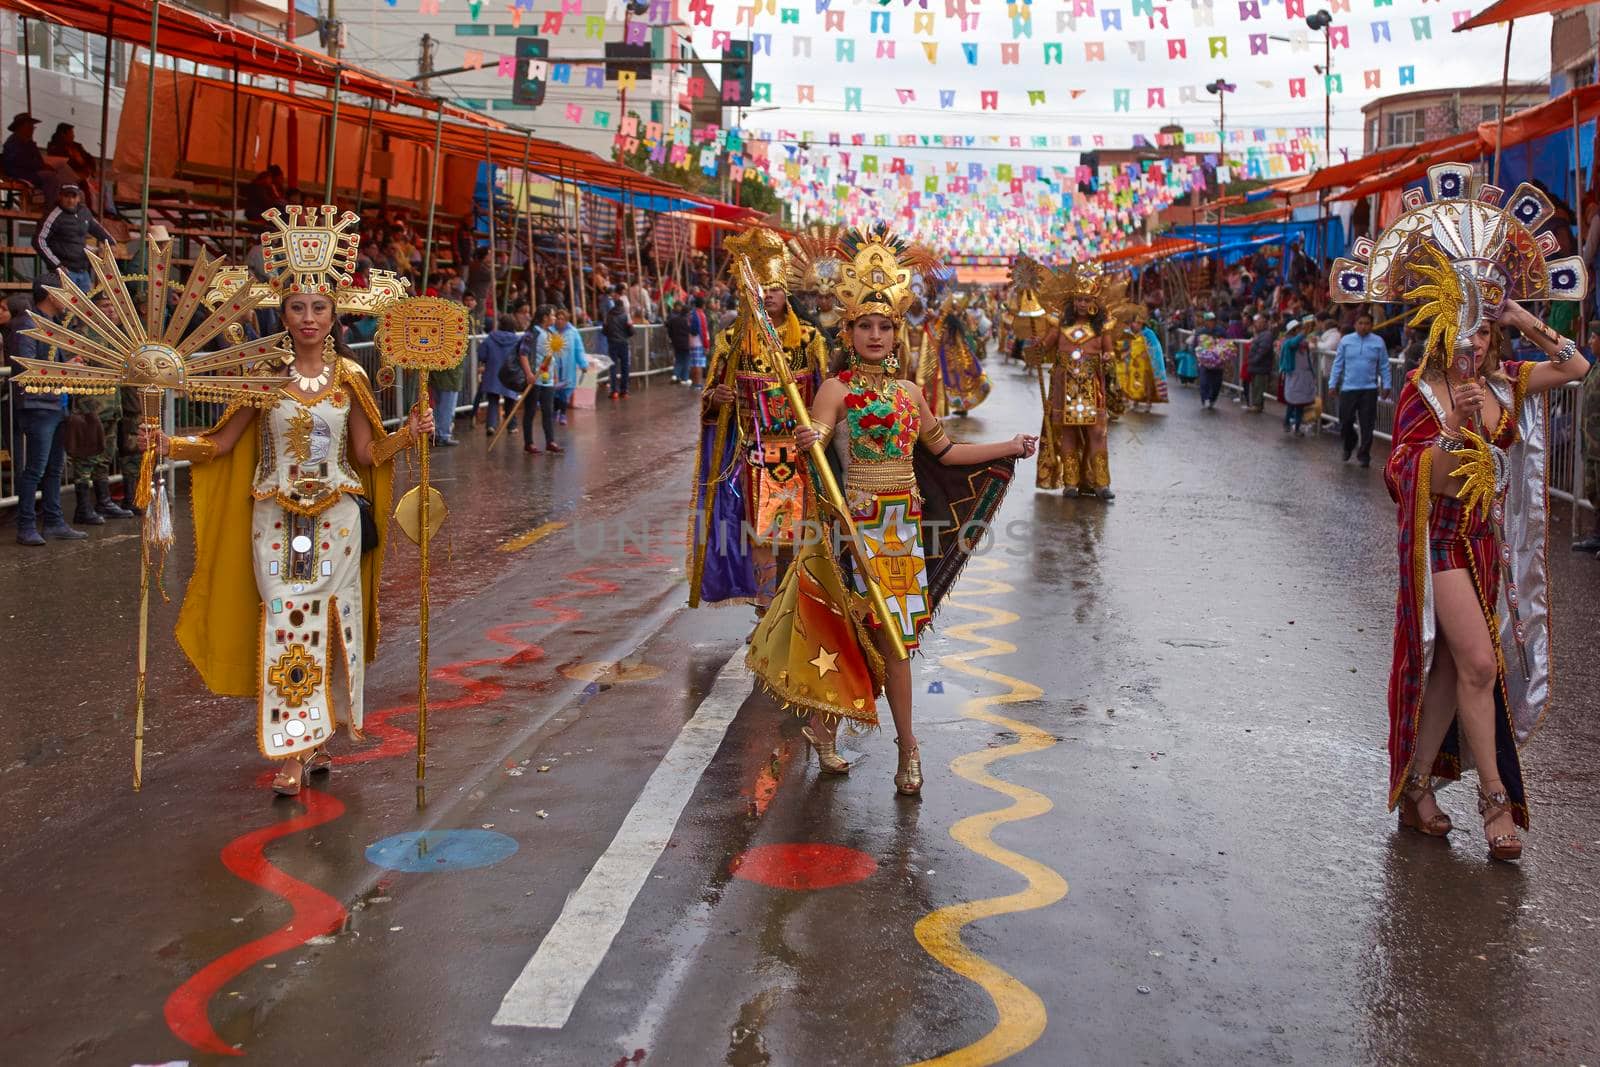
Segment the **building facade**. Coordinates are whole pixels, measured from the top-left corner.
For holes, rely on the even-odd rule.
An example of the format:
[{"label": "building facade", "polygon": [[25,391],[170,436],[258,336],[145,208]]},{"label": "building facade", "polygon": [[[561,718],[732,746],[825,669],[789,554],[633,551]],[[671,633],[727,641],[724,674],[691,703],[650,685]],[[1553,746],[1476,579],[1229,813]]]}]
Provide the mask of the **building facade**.
[{"label": "building facade", "polygon": [[[1393,94],[1376,99],[1363,106],[1363,154],[1370,154],[1380,150],[1418,144],[1439,138],[1467,132],[1486,122],[1496,122],[1500,116],[1501,88],[1498,82],[1491,84]],[[1541,82],[1512,82],[1508,87],[1505,110],[1508,115],[1542,103],[1549,97],[1550,83]]]},{"label": "building facade", "polygon": [[1553,14],[1551,31],[1551,50],[1550,96],[1554,96],[1595,83],[1597,79],[1596,35],[1600,32],[1600,4],[1589,5]]}]

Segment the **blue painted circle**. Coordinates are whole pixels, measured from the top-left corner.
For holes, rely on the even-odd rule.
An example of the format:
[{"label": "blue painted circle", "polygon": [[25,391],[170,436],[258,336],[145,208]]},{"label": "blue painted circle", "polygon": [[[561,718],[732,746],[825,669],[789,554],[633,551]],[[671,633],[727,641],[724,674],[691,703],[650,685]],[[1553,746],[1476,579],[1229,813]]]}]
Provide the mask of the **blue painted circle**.
[{"label": "blue painted circle", "polygon": [[375,865],[392,870],[413,873],[465,870],[493,865],[513,855],[520,847],[512,837],[492,831],[468,829],[401,833],[375,842],[366,849],[366,858]]}]

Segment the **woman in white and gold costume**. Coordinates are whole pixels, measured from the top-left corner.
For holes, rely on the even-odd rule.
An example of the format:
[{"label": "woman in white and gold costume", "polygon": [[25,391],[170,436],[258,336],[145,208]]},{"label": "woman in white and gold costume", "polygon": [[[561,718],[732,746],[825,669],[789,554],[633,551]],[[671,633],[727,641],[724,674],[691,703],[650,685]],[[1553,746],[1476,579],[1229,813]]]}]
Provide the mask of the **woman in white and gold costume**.
[{"label": "woman in white and gold costume", "polygon": [[332,762],[326,747],[341,719],[357,741],[362,737],[364,664],[374,656],[378,637],[377,594],[392,494],[392,459],[434,428],[431,412],[420,404],[397,434],[386,434],[368,378],[336,335],[339,312],[380,310],[371,292],[350,289],[356,217],[349,212],[335,222],[333,208],[304,215],[292,207],[287,223],[271,211],[263,240],[270,284],[278,295],[286,333],[282,341],[285,379],[275,403],[261,409],[236,404],[204,435],[156,438],[163,453],[192,462],[196,557],[176,631],[180,644],[211,690],[220,695],[256,697],[258,704],[257,740],[261,754],[282,764],[272,786],[279,795],[297,795],[305,772],[326,770]]}]

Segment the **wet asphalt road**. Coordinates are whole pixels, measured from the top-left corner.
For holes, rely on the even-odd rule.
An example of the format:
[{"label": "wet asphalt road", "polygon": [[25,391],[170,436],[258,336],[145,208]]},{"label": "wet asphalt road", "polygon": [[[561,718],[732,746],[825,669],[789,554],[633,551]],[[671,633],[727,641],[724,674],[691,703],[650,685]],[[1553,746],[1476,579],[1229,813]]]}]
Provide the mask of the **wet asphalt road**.
[{"label": "wet asphalt road", "polygon": [[[258,1061],[369,1064],[810,1064],[985,1063],[1600,1063],[1600,957],[1594,643],[1600,563],[1564,551],[1567,514],[1556,511],[1557,708],[1526,754],[1535,825],[1520,868],[1487,865],[1468,784],[1441,796],[1462,831],[1447,844],[1397,833],[1383,808],[1385,693],[1393,599],[1393,513],[1378,472],[1340,465],[1332,439],[1285,439],[1273,417],[1200,411],[1190,390],[1153,415],[1128,415],[1112,430],[1113,505],[1035,494],[1025,463],[991,552],[970,567],[916,668],[918,728],[928,781],[920,802],[895,797],[888,734],[848,740],[859,761],[849,778],[820,780],[791,719],[755,696],[733,714],[658,861],[647,851],[636,898],[560,1029],[492,1025],[502,999],[620,832],[675,741],[694,735],[749,624],[746,610],[682,611],[690,391],[661,386],[575,423],[568,456],[482,455],[481,436],[437,457],[436,476],[452,507],[446,558],[436,563],[427,807],[417,810],[410,739],[415,673],[414,548],[393,550],[386,572],[384,650],[367,677],[374,740],[299,803],[269,799],[244,703],[206,696],[169,638],[176,602],[156,612],[145,791],[128,790],[136,542],[130,528],[42,552],[0,551],[6,670],[0,673],[0,892],[10,920],[0,976],[10,1007],[0,1028],[9,1063],[223,1062],[183,1042],[214,1033]],[[367,860],[373,842],[419,830],[504,834],[516,851],[475,869],[391,870]],[[872,868],[860,881],[812,891],[750,881],[752,849],[795,844],[842,845]],[[995,367],[996,393],[954,436],[990,439],[1037,427],[1037,395],[1019,370]],[[999,896],[1009,911],[964,929],[982,986],[930,956],[951,907]],[[1033,816],[989,828],[994,846],[955,824],[1015,801]],[[240,949],[293,921],[275,952],[240,962]],[[168,581],[176,595],[188,567],[181,530]],[[976,784],[984,758],[1014,799]],[[655,540],[617,551],[618,522]],[[268,861],[296,884],[261,888]],[[330,914],[334,933],[304,940]]]}]

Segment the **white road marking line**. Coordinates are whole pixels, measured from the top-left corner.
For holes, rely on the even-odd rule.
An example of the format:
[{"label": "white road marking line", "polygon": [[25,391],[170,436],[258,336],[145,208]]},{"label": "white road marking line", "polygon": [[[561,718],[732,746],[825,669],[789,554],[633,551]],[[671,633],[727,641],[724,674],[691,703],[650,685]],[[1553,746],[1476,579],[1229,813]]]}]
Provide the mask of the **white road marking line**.
[{"label": "white road marking line", "polygon": [[503,1000],[493,1020],[493,1025],[561,1029],[620,931],[632,905],[670,839],[677,822],[704,771],[720,745],[733,718],[751,692],[751,677],[739,650],[719,672],[713,687],[660,762],[611,842],[562,911]]}]

